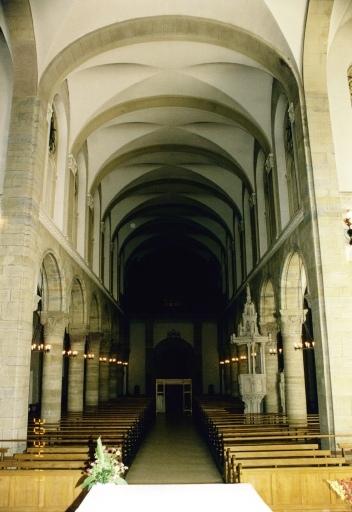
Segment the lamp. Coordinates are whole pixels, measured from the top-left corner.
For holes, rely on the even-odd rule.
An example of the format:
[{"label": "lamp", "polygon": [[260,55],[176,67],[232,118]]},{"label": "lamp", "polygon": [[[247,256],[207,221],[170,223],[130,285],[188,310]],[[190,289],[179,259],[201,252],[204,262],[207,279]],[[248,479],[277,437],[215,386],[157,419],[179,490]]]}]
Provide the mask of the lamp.
[{"label": "lamp", "polygon": [[105,363],[107,362],[107,357],[100,357],[99,360],[100,362]]},{"label": "lamp", "polygon": [[76,350],[63,350],[62,353],[64,357],[77,357],[78,353],[78,351]]},{"label": "lamp", "polygon": [[352,227],[351,229],[352,223],[352,212],[350,209],[346,211],[346,213],[344,219],[343,219],[348,228],[347,233],[350,239],[349,241],[349,245],[352,245]]},{"label": "lamp", "polygon": [[33,343],[31,346],[31,350],[45,353],[49,353],[51,349],[51,345],[49,344],[39,344]]},{"label": "lamp", "polygon": [[93,355],[95,354],[90,351],[89,340],[89,339],[87,335],[85,349],[84,358],[88,360],[93,360],[95,356]]},{"label": "lamp", "polygon": [[303,331],[305,331],[305,339],[304,341],[302,336],[301,344],[297,343],[294,344],[294,348],[295,350],[314,349],[315,345],[315,343],[310,334],[308,327],[304,321],[303,326]]}]

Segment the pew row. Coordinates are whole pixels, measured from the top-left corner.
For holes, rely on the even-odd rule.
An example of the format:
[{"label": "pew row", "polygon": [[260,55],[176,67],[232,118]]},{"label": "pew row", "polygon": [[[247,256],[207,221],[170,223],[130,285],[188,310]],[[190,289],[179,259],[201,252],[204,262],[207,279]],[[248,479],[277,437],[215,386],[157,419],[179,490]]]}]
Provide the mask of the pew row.
[{"label": "pew row", "polygon": [[80,469],[63,470],[45,470],[40,471],[30,470],[1,470],[0,501],[0,512],[28,512],[28,510],[32,510],[36,512],[74,512],[87,493],[86,489],[82,490],[79,485],[84,481],[85,475]]},{"label": "pew row", "polygon": [[345,465],[345,457],[325,456],[311,456],[303,457],[305,456],[297,457],[296,456],[288,457],[290,456],[274,458],[276,457],[260,458],[241,458],[237,459],[233,456],[231,460],[229,471],[231,474],[229,478],[231,483],[241,483],[241,473],[244,469],[251,468],[281,468],[283,469],[291,467],[299,468],[300,467],[311,467],[309,468],[318,467],[341,466]]},{"label": "pew row", "polygon": [[[253,458],[257,457],[260,458],[275,457],[282,456],[282,454],[293,456],[298,453],[304,456],[310,455],[315,457],[319,449],[319,444],[315,443],[304,443],[302,444],[298,443],[276,444],[264,443],[266,444],[254,444],[250,445],[244,444],[231,445],[225,447],[224,458],[223,479],[227,482],[231,481],[229,471],[233,455],[239,458],[243,457],[248,458],[253,454]],[[330,451],[324,451],[325,455],[330,454]]]},{"label": "pew row", "polygon": [[325,511],[334,512],[338,512],[346,511],[346,504],[336,494],[330,487],[326,480],[339,480],[344,479],[349,480],[352,476],[352,469],[348,466],[335,466],[323,467],[319,466],[313,467],[250,468],[241,468],[239,472],[239,483],[250,483],[273,512],[320,512]]}]

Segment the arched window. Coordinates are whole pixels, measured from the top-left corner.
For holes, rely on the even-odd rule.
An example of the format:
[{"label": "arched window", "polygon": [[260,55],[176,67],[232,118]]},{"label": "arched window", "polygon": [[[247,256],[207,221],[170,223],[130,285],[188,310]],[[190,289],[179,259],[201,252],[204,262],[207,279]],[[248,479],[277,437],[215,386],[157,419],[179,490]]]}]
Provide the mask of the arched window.
[{"label": "arched window", "polygon": [[264,179],[265,206],[265,213],[267,222],[268,244],[271,245],[275,241],[276,237],[276,225],[275,204],[274,181],[274,164],[273,155],[269,154],[265,162]]},{"label": "arched window", "polygon": [[67,236],[72,243],[76,248],[77,234],[77,224],[78,202],[78,166],[76,161],[73,155],[69,155],[68,160],[69,175],[68,180],[68,189],[67,212]]},{"label": "arched window", "polygon": [[351,102],[352,105],[352,66],[350,66],[348,70],[347,76],[349,89]]},{"label": "arched window", "polygon": [[57,175],[57,127],[56,115],[53,108],[49,107],[47,116],[49,124],[48,151],[47,169],[46,173],[45,182],[43,202],[44,208],[47,213],[50,217],[53,217],[54,211],[55,186]]},{"label": "arched window", "polygon": [[295,157],[295,150],[293,126],[294,124],[294,114],[292,105],[291,104],[285,116],[284,125],[284,140],[285,146],[286,168],[286,174],[288,191],[289,207],[291,217],[296,212],[299,207],[299,201],[297,177]]}]

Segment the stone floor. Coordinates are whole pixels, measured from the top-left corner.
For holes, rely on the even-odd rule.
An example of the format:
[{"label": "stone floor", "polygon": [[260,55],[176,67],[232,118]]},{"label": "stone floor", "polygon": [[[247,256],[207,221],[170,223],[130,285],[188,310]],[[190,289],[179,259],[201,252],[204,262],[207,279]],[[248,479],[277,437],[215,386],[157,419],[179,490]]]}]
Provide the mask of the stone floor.
[{"label": "stone floor", "polygon": [[130,484],[191,484],[212,483],[217,484],[224,482],[205,443],[194,426],[190,416],[169,416],[158,413],[155,425],[146,438],[143,443],[126,475],[126,481]]}]

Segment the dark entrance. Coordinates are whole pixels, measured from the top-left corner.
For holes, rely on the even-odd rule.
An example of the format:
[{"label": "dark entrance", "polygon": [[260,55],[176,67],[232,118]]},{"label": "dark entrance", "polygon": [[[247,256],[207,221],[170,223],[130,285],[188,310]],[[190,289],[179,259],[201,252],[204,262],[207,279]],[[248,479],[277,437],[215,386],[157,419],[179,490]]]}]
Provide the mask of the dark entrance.
[{"label": "dark entrance", "polygon": [[182,339],[177,337],[170,337],[160,342],[154,349],[154,363],[155,379],[175,379],[194,378],[194,349],[189,343]]},{"label": "dark entrance", "polygon": [[167,416],[172,417],[177,417],[183,415],[183,385],[166,385],[165,390],[165,412]]}]

